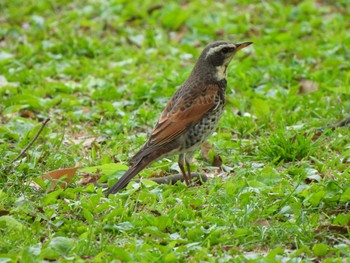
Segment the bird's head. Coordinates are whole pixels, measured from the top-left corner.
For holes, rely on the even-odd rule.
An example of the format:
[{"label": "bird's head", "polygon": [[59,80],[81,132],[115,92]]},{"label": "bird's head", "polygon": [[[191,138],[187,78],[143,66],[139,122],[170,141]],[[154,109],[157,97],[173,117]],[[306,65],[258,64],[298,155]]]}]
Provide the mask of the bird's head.
[{"label": "bird's head", "polygon": [[228,66],[236,52],[252,44],[252,42],[233,43],[226,41],[218,41],[209,44],[206,46],[197,62],[197,66],[202,69],[201,70],[204,74],[208,74],[209,69],[215,79],[219,81],[226,78],[226,71]]}]

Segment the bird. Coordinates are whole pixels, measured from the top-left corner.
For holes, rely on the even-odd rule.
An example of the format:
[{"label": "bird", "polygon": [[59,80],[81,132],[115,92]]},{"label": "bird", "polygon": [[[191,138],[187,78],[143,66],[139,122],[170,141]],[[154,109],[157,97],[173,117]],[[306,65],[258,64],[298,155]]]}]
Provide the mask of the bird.
[{"label": "bird", "polygon": [[228,66],[236,52],[252,44],[252,42],[233,43],[229,41],[215,41],[207,45],[200,55],[188,78],[184,82],[177,90],[166,105],[151,133],[148,140],[134,156],[129,160],[130,167],[114,185],[106,191],[106,196],[116,193],[122,189],[142,170],[152,163],[167,156],[175,155],[179,155],[178,164],[185,182],[190,185],[191,177],[190,164],[197,148],[199,148],[213,132],[217,127],[224,110],[227,81],[227,70]]}]

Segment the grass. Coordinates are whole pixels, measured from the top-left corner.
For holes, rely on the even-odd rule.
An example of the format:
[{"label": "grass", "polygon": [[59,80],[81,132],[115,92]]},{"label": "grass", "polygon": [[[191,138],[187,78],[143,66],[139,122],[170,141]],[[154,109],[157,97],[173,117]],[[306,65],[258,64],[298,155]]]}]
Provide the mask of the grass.
[{"label": "grass", "polygon": [[[166,5],[161,1],[28,1],[25,6],[20,0],[0,2],[0,116],[0,262],[39,262],[48,261],[77,262],[242,262],[345,262],[349,260],[350,144],[349,126],[317,134],[316,129],[347,118],[350,107],[350,50],[349,23],[350,7],[346,1],[168,1]],[[168,99],[188,75],[196,59],[206,44],[219,39],[255,42],[250,49],[237,55],[229,67],[226,111],[215,134],[210,139],[214,151],[223,158],[224,177],[215,177],[202,186],[188,188],[183,184],[158,186],[146,179],[143,184],[133,184],[117,195],[105,198],[101,188],[88,183],[80,183],[80,178],[98,177],[100,183],[113,184],[125,170],[127,162],[144,142]],[[78,162],[81,166],[69,187],[63,190],[58,186],[51,192],[39,177],[51,170],[74,167]],[[140,173],[143,177],[175,173],[174,158],[159,161]],[[46,117],[50,121],[35,143],[18,162],[10,163],[35,135]],[[198,153],[192,170],[212,171],[210,164]],[[303,79],[317,84],[317,91],[303,94],[299,92]],[[33,180],[41,185],[44,190],[31,187]]]}]

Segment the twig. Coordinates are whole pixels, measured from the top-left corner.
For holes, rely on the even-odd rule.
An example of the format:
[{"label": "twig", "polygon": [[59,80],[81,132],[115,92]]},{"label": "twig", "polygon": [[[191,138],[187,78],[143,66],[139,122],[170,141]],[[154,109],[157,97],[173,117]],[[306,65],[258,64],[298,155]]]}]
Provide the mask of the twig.
[{"label": "twig", "polygon": [[345,120],[341,121],[334,125],[329,126],[329,128],[331,128],[333,130],[338,127],[343,127],[349,125],[350,125],[350,117],[346,118]]},{"label": "twig", "polygon": [[[157,178],[147,178],[145,179],[150,180],[155,182],[158,184],[173,184],[173,185],[177,183],[177,181],[184,181],[182,174],[177,173],[179,174],[175,174],[163,177]],[[208,178],[205,174],[193,173],[191,175],[193,182],[197,182],[200,184],[205,182],[209,179]],[[94,184],[99,187],[108,188],[107,184]],[[132,180],[132,182],[137,182],[137,183],[141,181],[140,179],[134,179],[136,180]]]},{"label": "twig", "polygon": [[37,139],[47,123],[50,119],[51,118],[49,118],[45,119],[42,123],[42,125],[38,131],[35,136],[29,143],[20,153],[11,163],[14,163],[16,161],[25,154],[25,153],[33,144]]},{"label": "twig", "polygon": [[333,130],[332,131],[336,129],[337,128],[341,127],[350,126],[350,117],[347,118],[337,123],[332,125],[330,125],[323,127],[317,129],[318,132],[324,132],[324,130],[329,129]]},{"label": "twig", "polygon": [[[182,174],[175,174],[167,176],[158,178],[149,178],[147,179],[157,183],[158,184],[173,184],[173,185],[177,183],[177,181],[184,181]],[[191,176],[192,180],[202,182],[200,181],[206,182],[207,180],[207,176],[203,174],[202,175],[198,173],[192,173]],[[138,180],[137,178],[136,182],[140,182],[139,178]]]}]

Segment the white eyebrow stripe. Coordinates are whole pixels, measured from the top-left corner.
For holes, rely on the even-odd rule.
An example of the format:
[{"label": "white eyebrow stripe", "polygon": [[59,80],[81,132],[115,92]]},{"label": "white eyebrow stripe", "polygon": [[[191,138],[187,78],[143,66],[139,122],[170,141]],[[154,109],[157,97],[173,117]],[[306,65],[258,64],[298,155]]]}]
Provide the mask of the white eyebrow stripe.
[{"label": "white eyebrow stripe", "polygon": [[236,47],[236,45],[234,44],[229,43],[227,44],[222,44],[218,46],[210,48],[206,55],[206,58],[214,53],[215,53],[225,47],[237,48]]}]

